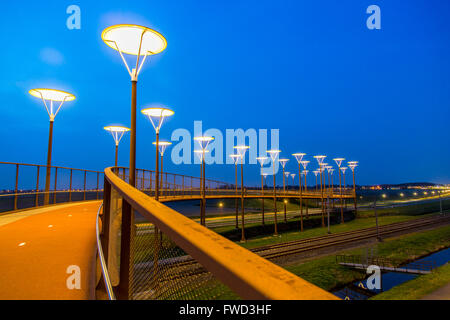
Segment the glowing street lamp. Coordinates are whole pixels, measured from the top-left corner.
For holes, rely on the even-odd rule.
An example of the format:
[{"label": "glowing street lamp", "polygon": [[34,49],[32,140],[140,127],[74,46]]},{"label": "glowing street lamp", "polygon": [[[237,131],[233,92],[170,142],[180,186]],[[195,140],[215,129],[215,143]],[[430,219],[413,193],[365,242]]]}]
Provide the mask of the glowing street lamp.
[{"label": "glowing street lamp", "polygon": [[[287,201],[285,198],[284,205],[284,219],[286,223],[287,221]],[[287,170],[284,174],[287,180],[287,186],[289,190],[289,180],[290,172],[287,172]]]},{"label": "glowing street lamp", "polygon": [[241,145],[239,146],[235,146],[234,149],[236,149],[237,153],[240,157],[241,167],[241,211],[242,215],[241,216],[242,226],[241,230],[242,230],[241,238],[241,242],[245,242],[245,228],[244,217],[245,213],[244,204],[244,194],[243,173],[243,165],[246,153],[249,148],[249,146]]},{"label": "glowing street lamp", "polygon": [[[136,182],[136,172],[135,168],[136,158],[136,108],[137,86],[138,76],[145,61],[147,56],[157,54],[163,51],[167,45],[166,39],[158,32],[149,28],[137,25],[121,24],[111,26],[105,29],[102,33],[101,38],[109,47],[119,52],[121,58],[131,78],[132,87],[131,100],[131,115],[130,150],[129,173],[129,184],[134,187]],[[135,67],[130,70],[127,62],[124,57],[124,54],[137,57]],[[159,194],[156,193],[156,200]]]},{"label": "glowing street lamp", "polygon": [[324,214],[324,206],[323,187],[323,174],[322,174],[324,169],[323,168],[323,162],[326,157],[325,155],[318,155],[313,157],[317,160],[319,167],[320,178],[321,192],[321,198],[322,216],[322,227],[325,227]]},{"label": "glowing street lamp", "polygon": [[294,186],[295,184],[295,178],[296,174],[295,173],[291,173],[290,175],[292,179],[293,183]]},{"label": "glowing street lamp", "polygon": [[355,215],[356,217],[357,211],[357,207],[356,192],[355,175],[355,169],[358,165],[358,161],[349,161],[348,163],[348,167],[351,169],[353,177],[353,187],[354,199]]},{"label": "glowing street lamp", "polygon": [[336,163],[338,167],[339,175],[339,184],[340,198],[341,216],[341,223],[345,222],[344,221],[343,206],[343,196],[342,191],[341,174],[341,170],[342,162],[346,159],[342,158],[336,158],[334,159],[333,159]]},{"label": "glowing street lamp", "polygon": [[[279,163],[281,164],[283,171],[282,169],[283,181],[283,191],[284,195],[286,193],[285,182],[285,167],[289,159],[279,159]],[[286,221],[286,210],[287,210],[286,206],[286,202],[284,201],[284,209],[285,223]]]},{"label": "glowing street lamp", "polygon": [[109,132],[110,132],[115,142],[115,167],[119,166],[118,165],[118,147],[121,140],[123,136],[126,132],[130,131],[130,129],[122,126],[108,126],[104,127],[104,129]]},{"label": "glowing street lamp", "polygon": [[[235,204],[236,222],[235,227],[238,228],[238,200],[237,196],[238,192],[237,181],[237,165],[239,161],[240,157],[240,155],[238,154],[233,154],[229,156],[231,157],[233,161],[235,166],[235,193],[236,197],[235,200]],[[264,207],[263,208],[264,210]]]},{"label": "glowing street lamp", "polygon": [[[345,167],[341,167],[340,169],[342,172],[343,178],[344,190],[346,190],[345,174],[347,169],[349,168]],[[344,204],[345,208],[347,208],[347,204],[345,198],[344,200]]]},{"label": "glowing street lamp", "polygon": [[201,205],[201,224],[204,225],[206,224],[205,214],[206,198],[206,194],[205,173],[205,156],[206,150],[209,144],[215,138],[208,136],[197,136],[199,137],[194,137],[194,140],[198,142],[200,147],[201,153],[201,171],[202,169],[201,178],[201,194],[202,198]]},{"label": "glowing street lamp", "polygon": [[296,160],[298,164],[299,184],[300,202],[300,216],[301,224],[300,222],[301,227],[301,231],[303,231],[303,203],[302,184],[302,178],[301,180],[302,174],[301,168],[303,160],[302,162],[303,157],[307,154],[303,153],[295,153],[293,154],[292,154]]},{"label": "glowing street lamp", "polygon": [[268,159],[269,158],[265,156],[261,156],[256,158],[259,163],[261,167],[261,183],[262,199],[262,224],[265,225],[264,212],[265,214],[264,201],[264,181],[265,177],[263,171],[263,167],[266,162]]},{"label": "glowing street lamp", "polygon": [[274,236],[278,236],[277,225],[277,214],[276,195],[276,187],[275,168],[275,162],[279,156],[280,150],[268,150],[267,153],[269,154],[272,161],[273,175],[273,186],[274,206]]},{"label": "glowing street lamp", "polygon": [[[304,190],[306,194],[307,191],[307,175],[309,171],[307,170],[303,170],[304,180]],[[309,211],[308,203],[308,199],[305,199],[306,213],[307,217],[308,215],[308,209]]]},{"label": "glowing street lamp", "polygon": [[318,178],[319,170],[314,170],[313,172],[315,176],[316,180],[316,181],[315,185],[316,184],[315,188],[317,192],[318,190]]},{"label": "glowing street lamp", "polygon": [[[153,142],[153,145],[158,146],[160,157],[161,164],[160,165],[160,189],[162,192],[160,193],[163,193],[164,188],[163,177],[163,158],[165,151],[168,146],[172,145],[172,142],[166,141],[160,141],[156,142],[157,141]],[[166,188],[167,190],[167,186],[166,184]],[[167,175],[166,178],[167,180]]]},{"label": "glowing street lamp", "polygon": [[[31,95],[42,100],[49,116],[50,123],[49,128],[49,136],[48,145],[47,162],[46,177],[45,188],[44,203],[46,206],[49,202],[49,193],[50,185],[51,165],[52,147],[53,131],[53,126],[54,120],[56,116],[65,102],[71,101],[75,100],[75,95],[60,90],[43,88],[38,88],[36,89],[31,89],[29,92]],[[54,110],[53,102],[59,102],[59,106]]]},{"label": "glowing street lamp", "polygon": [[[159,133],[165,118],[174,114],[174,112],[168,108],[154,107],[142,109],[141,113],[148,117],[155,131],[156,137],[156,141],[155,143],[157,147],[156,149],[155,174],[155,200],[159,200],[159,151],[160,151],[159,144]],[[131,163],[130,165],[130,180],[131,178]],[[135,154],[134,156],[134,162],[135,160]],[[132,185],[134,186],[134,181]],[[133,125],[132,130],[133,132]]]}]

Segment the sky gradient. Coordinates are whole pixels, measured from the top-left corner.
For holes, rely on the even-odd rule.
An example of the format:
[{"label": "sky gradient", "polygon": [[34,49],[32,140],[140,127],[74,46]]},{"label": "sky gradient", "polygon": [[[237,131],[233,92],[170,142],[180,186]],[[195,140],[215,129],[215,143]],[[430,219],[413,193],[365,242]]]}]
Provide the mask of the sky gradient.
[{"label": "sky gradient", "polygon": [[[161,139],[170,139],[173,130],[184,128],[193,133],[195,119],[203,121],[203,128],[232,129],[279,129],[281,156],[292,158],[287,169],[296,173],[292,153],[305,152],[312,164],[317,153],[359,161],[357,184],[399,183],[421,181],[450,183],[450,132],[448,128],[450,99],[450,27],[448,23],[450,8],[449,1],[331,1],[252,1],[149,1],[131,2],[98,0],[94,1],[46,1],[44,6],[33,1],[3,3],[0,22],[3,44],[0,82],[1,116],[0,139],[1,161],[45,164],[48,139],[48,116],[41,101],[27,94],[31,88],[51,87],[72,92],[78,99],[66,104],[55,119],[52,164],[98,170],[114,164],[114,140],[102,128],[113,123],[129,126],[131,89],[129,76],[117,52],[105,45],[100,36],[103,29],[113,24],[124,23],[140,24],[156,29],[166,37],[169,45],[164,52],[149,59],[144,66],[138,82],[137,168],[154,168],[154,131],[148,120],[139,113],[142,108],[155,103],[169,106],[176,114],[163,125]],[[207,168],[207,176],[227,181],[234,181],[233,165],[212,165]],[[76,3],[81,9],[81,30],[69,30],[66,26],[66,7]],[[381,30],[368,30],[366,9],[371,3],[381,7]],[[175,165],[166,160],[167,171],[198,175],[199,165]],[[246,181],[259,184],[259,165],[247,165],[245,169]],[[120,146],[119,164],[128,165],[129,137],[125,136]]]}]

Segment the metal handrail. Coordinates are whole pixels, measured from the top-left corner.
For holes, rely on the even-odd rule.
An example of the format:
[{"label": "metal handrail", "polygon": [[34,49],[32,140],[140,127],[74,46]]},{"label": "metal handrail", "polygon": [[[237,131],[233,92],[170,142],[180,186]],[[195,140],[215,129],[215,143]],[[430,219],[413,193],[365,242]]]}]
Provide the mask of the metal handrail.
[{"label": "metal handrail", "polygon": [[[339,298],[278,266],[210,230],[168,207],[130,185],[117,176],[110,168],[105,168],[105,183],[110,184],[110,190],[114,189],[122,198],[122,209],[125,203],[156,226],[168,237],[218,279],[244,299],[309,299],[332,300]],[[121,261],[129,261],[128,257],[121,257]]]},{"label": "metal handrail", "polygon": [[99,208],[97,213],[96,228],[97,249],[99,258],[100,260],[101,270],[106,290],[109,299],[112,300],[116,300],[115,294],[114,294],[109,275],[106,265],[100,239],[99,225],[100,213],[102,209],[103,205],[103,203],[102,203]]}]

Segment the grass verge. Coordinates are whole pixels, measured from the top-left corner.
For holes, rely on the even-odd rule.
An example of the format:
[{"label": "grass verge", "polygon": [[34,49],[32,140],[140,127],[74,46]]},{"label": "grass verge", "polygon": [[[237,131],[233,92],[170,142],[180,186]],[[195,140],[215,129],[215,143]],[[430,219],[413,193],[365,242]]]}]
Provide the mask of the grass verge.
[{"label": "grass verge", "polygon": [[448,263],[436,269],[431,273],[426,275],[422,275],[412,280],[406,282],[385,292],[382,293],[371,298],[371,300],[418,300],[449,283],[450,283],[450,263]]},{"label": "grass verge", "polygon": [[[405,263],[416,259],[420,257],[450,246],[450,226],[445,226],[434,230],[407,235],[384,241],[373,246],[379,256],[405,261]],[[365,273],[347,268],[336,264],[335,259],[335,254],[300,264],[286,266],[286,269],[308,281],[326,290],[332,290],[336,288],[344,286],[345,284],[365,278]],[[363,249],[357,249],[353,250],[346,250],[338,253],[343,254],[363,254]]]}]

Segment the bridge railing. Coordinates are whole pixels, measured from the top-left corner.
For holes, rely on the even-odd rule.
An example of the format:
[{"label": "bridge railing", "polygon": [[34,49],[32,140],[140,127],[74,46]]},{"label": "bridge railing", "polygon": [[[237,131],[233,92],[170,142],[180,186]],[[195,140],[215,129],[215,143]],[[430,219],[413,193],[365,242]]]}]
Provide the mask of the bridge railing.
[{"label": "bridge railing", "polygon": [[[178,197],[187,198],[197,198],[202,194],[201,179],[196,177],[165,172],[160,172],[159,189],[159,195],[161,200],[173,199]],[[236,186],[227,182],[210,179],[205,179],[205,196],[231,196],[235,195],[240,197],[242,189],[240,185]],[[136,169],[136,188],[149,195],[155,196],[156,173],[152,170]],[[263,192],[260,187],[244,187],[244,195],[249,196],[249,195],[260,196],[264,193],[265,197],[273,195],[273,187],[265,187]],[[291,187],[285,190],[281,187],[277,187],[276,190],[277,197],[290,196],[299,196],[299,190]],[[320,198],[322,195],[321,189],[312,188],[308,189],[302,189],[302,192],[305,197],[311,197]],[[340,196],[339,189],[324,187],[323,192],[323,198]],[[129,172],[128,168],[120,167],[115,169],[120,177],[128,182],[128,176]],[[346,197],[354,196],[353,190],[348,188],[342,188],[342,195]]]},{"label": "bridge railing", "polygon": [[[104,209],[101,218],[101,241],[108,274],[117,297],[123,299],[228,299],[238,297],[249,299],[337,299],[333,295],[281,268],[219,235],[157,201],[151,196],[131,186],[121,178],[121,172],[115,173],[108,167],[105,171]],[[154,226],[153,231],[146,233],[136,233],[136,223],[145,220]]]},{"label": "bridge railing", "polygon": [[48,195],[48,204],[53,204],[67,202],[88,200],[101,199],[103,195],[103,172],[58,166],[50,166],[50,188],[48,192],[45,191],[45,183],[47,166],[43,165],[9,162],[0,162],[0,173],[2,178],[0,182],[0,212],[4,212],[44,205],[45,196]]}]

